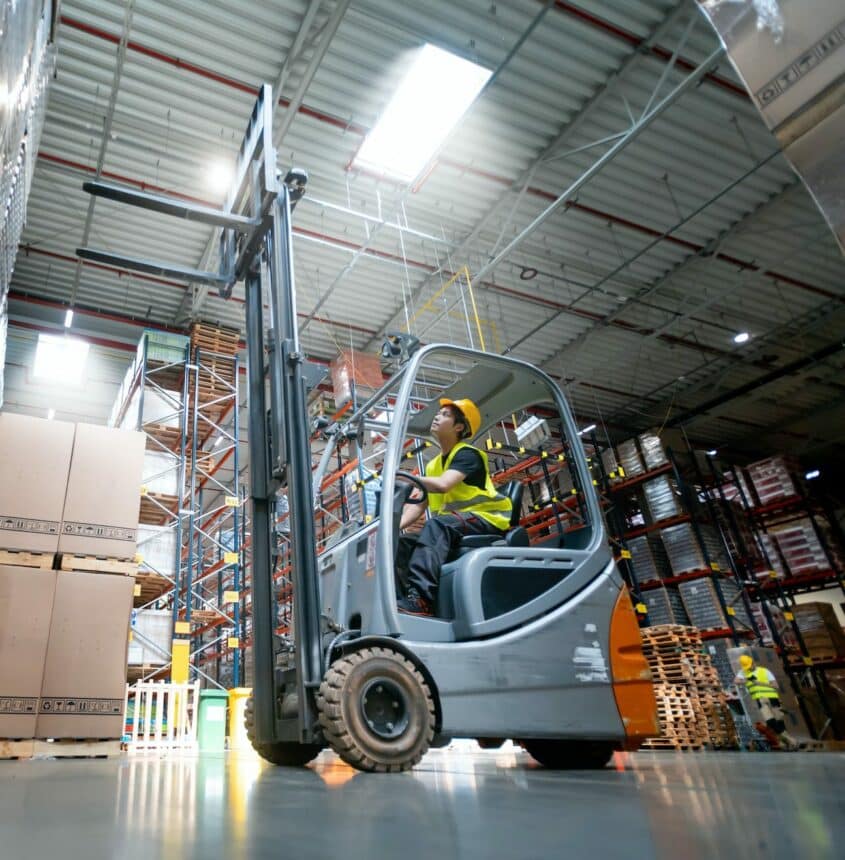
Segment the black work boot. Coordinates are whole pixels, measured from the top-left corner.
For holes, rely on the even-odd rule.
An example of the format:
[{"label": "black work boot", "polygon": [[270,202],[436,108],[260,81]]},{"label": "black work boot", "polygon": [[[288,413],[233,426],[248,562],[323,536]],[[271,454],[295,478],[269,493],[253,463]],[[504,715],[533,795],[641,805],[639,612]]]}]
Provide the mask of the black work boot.
[{"label": "black work boot", "polygon": [[430,617],[434,615],[433,608],[431,602],[424,598],[415,587],[411,586],[407,589],[406,595],[397,601],[397,607],[400,613],[418,616]]}]

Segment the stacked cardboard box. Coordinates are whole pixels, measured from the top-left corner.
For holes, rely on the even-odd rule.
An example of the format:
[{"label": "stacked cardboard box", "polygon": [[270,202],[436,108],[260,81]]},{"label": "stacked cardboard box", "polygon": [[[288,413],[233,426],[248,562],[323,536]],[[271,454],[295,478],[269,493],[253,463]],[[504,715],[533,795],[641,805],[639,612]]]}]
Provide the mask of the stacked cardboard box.
[{"label": "stacked cardboard box", "polygon": [[[135,582],[124,559],[133,557],[143,446],[141,434],[0,413],[0,611],[0,738],[116,738],[122,735],[122,713],[129,617]],[[91,573],[80,570],[93,562],[97,568],[119,572]]]},{"label": "stacked cardboard box", "polygon": [[814,602],[795,605],[792,610],[809,655],[816,658],[833,658],[845,656],[845,636],[836,616],[835,610],[829,603]]},{"label": "stacked cardboard box", "polygon": [[693,750],[708,746],[716,748],[735,748],[737,744],[736,732],[726,698],[721,686],[718,673],[704,649],[698,631],[691,627],[672,625],[645,627],[642,631],[644,653],[651,669],[662,736],[645,741],[644,748]]}]

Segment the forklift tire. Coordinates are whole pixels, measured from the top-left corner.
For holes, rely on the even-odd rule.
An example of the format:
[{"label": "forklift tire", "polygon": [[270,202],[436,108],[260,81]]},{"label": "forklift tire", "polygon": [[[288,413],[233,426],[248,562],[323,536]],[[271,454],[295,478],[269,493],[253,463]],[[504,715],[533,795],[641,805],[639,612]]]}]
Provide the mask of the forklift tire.
[{"label": "forklift tire", "polygon": [[548,769],[565,770],[588,770],[604,768],[612,758],[615,747],[612,743],[564,740],[531,739],[521,741],[522,745],[535,760]]},{"label": "forklift tire", "polygon": [[372,647],[351,653],[337,660],[328,670],[318,693],[317,702],[324,736],[336,753],[347,763],[360,770],[374,772],[398,772],[408,770],[417,764],[428,750],[434,736],[435,710],[432,694],[424,678],[411,661],[394,651],[384,647]]},{"label": "forklift tire", "polygon": [[302,767],[306,765],[320,753],[323,747],[315,744],[303,744],[295,742],[259,743],[254,738],[254,715],[253,700],[250,695],[245,707],[244,722],[248,738],[252,746],[261,757],[277,766]]}]

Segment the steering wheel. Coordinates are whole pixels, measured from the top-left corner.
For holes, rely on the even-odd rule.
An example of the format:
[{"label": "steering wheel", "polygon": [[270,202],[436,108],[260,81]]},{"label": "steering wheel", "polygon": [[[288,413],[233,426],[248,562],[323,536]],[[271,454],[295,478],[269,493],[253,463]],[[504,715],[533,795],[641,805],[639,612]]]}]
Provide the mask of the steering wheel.
[{"label": "steering wheel", "polygon": [[421,498],[413,500],[412,504],[420,504],[426,502],[428,498],[428,491],[422,481],[419,477],[410,473],[403,471],[398,471],[394,474],[396,478],[404,480],[414,485],[422,494]]}]

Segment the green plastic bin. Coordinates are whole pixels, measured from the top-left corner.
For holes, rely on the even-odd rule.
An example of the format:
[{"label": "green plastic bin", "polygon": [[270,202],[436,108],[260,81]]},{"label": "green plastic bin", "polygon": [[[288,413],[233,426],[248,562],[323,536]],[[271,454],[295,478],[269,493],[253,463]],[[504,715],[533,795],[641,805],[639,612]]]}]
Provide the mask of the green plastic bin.
[{"label": "green plastic bin", "polygon": [[228,691],[216,689],[207,689],[200,692],[200,697],[198,721],[198,744],[200,752],[225,752],[227,706],[228,700]]}]

